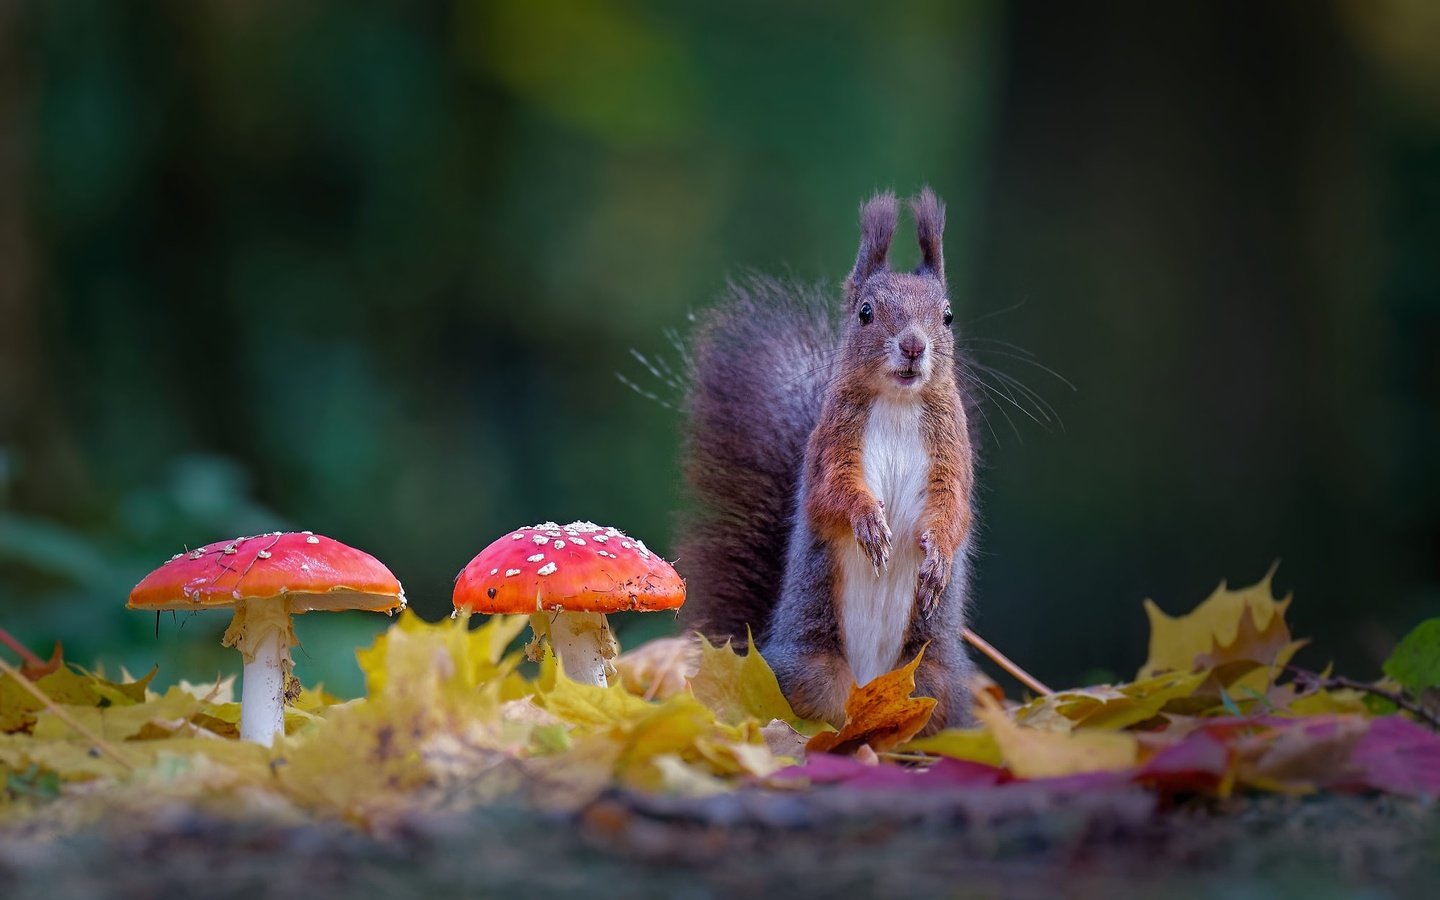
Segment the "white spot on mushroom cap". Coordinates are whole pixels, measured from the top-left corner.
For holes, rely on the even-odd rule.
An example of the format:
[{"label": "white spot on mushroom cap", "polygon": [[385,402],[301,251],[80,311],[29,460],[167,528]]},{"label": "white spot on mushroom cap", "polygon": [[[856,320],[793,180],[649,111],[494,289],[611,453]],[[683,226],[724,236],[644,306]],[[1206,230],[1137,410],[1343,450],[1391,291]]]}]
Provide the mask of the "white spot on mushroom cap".
[{"label": "white spot on mushroom cap", "polygon": [[592,539],[597,542],[602,543],[608,541],[608,536],[604,534],[595,534]]},{"label": "white spot on mushroom cap", "polygon": [[527,557],[527,562],[531,562],[533,563],[542,561],[545,557],[543,553],[538,553]]},{"label": "white spot on mushroom cap", "polygon": [[320,542],[318,537],[311,535],[305,539],[308,544],[317,544]]},{"label": "white spot on mushroom cap", "polygon": [[492,576],[498,574],[498,568],[492,568],[489,574]]},{"label": "white spot on mushroom cap", "polygon": [[542,545],[548,543],[548,538],[542,534],[537,534],[532,537],[533,542],[538,545]]},{"label": "white spot on mushroom cap", "polygon": [[587,545],[585,539],[572,535],[570,539],[572,543],[581,546]]},{"label": "white spot on mushroom cap", "polygon": [[553,544],[554,549],[559,550],[565,548],[565,541],[560,539],[556,539]]},{"label": "white spot on mushroom cap", "polygon": [[511,536],[512,540],[522,540],[525,536],[523,531],[518,531]]},{"label": "white spot on mushroom cap", "polygon": [[536,573],[542,576],[547,576],[554,573],[558,567],[554,562],[550,562],[538,569]]},{"label": "white spot on mushroom cap", "polygon": [[505,571],[505,577],[511,577],[521,574],[521,569],[510,568]]},{"label": "white spot on mushroom cap", "polygon": [[270,551],[262,549],[257,552],[257,558],[262,559],[269,559],[272,555]]},{"label": "white spot on mushroom cap", "polygon": [[[307,530],[302,530],[300,533],[304,535],[310,536],[314,534],[313,531]],[[279,535],[279,532],[275,532],[275,534]]]}]

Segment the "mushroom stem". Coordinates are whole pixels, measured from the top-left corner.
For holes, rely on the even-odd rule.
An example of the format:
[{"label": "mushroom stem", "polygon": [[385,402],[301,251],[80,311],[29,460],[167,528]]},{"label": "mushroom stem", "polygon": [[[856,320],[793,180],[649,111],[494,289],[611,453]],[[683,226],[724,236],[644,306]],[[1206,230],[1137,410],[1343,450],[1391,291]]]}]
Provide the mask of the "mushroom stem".
[{"label": "mushroom stem", "polygon": [[237,602],[235,615],[221,642],[242,651],[245,661],[242,683],[241,739],[270,746],[276,734],[284,733],[284,700],[286,683],[292,664],[289,647],[296,645],[291,617],[283,598]]},{"label": "mushroom stem", "polygon": [[577,682],[603,687],[608,686],[607,669],[611,668],[610,660],[615,656],[618,648],[604,614],[596,613],[561,611],[548,626],[551,645],[561,662],[565,674]]},{"label": "mushroom stem", "polygon": [[283,643],[283,633],[276,629],[267,629],[253,648],[253,658],[247,660],[243,669],[240,729],[240,739],[267,746],[271,745],[275,735],[284,733],[285,659],[288,655]]}]

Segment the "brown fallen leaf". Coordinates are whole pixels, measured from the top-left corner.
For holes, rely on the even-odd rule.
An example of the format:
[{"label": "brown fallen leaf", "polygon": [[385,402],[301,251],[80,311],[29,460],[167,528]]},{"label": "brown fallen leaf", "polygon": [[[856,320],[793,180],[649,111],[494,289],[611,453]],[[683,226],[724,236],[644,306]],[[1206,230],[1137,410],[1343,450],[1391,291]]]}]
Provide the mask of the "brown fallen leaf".
[{"label": "brown fallen leaf", "polygon": [[1273,728],[1232,742],[1240,754],[1239,780],[1251,786],[1278,792],[1308,793],[1333,782],[1344,780],[1356,771],[1351,761],[1354,750],[1369,729],[1369,721],[1360,716],[1316,716],[1298,720],[1276,720]]},{"label": "brown fallen leaf", "polygon": [[786,722],[776,719],[761,729],[761,734],[767,748],[777,757],[802,758],[805,750],[806,737]]},{"label": "brown fallen leaf", "polygon": [[915,684],[914,674],[924,654],[923,650],[908,665],[878,677],[862,687],[852,685],[845,709],[846,717],[844,725],[839,732],[823,732],[812,737],[806,745],[807,752],[854,753],[867,744],[875,753],[890,750],[914,737],[929,721],[937,701],[931,698],[914,698]]},{"label": "brown fallen leaf", "polygon": [[627,690],[650,699],[665,699],[684,690],[695,675],[700,665],[700,638],[693,634],[652,640],[618,656],[614,662],[618,674]]}]

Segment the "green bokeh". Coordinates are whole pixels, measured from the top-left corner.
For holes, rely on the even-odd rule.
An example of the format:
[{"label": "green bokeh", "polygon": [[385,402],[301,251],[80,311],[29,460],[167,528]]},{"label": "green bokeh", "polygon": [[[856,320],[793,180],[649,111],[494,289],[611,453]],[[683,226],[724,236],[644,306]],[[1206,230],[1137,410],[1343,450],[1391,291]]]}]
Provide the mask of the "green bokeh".
[{"label": "green bokeh", "polygon": [[[391,565],[424,617],[447,615],[451,577],[494,536],[531,521],[587,518],[624,528],[666,552],[679,508],[677,413],[626,388],[617,373],[675,399],[630,353],[678,361],[666,335],[746,268],[837,282],[854,254],[856,204],[874,188],[933,185],[948,202],[947,260],[959,324],[982,359],[1023,380],[1054,407],[1058,424],[1017,394],[989,398],[976,625],[1044,679],[1064,683],[1098,667],[1124,675],[1144,657],[1143,596],[1175,612],[1201,599],[1222,577],[1251,582],[1281,557],[1279,584],[1296,589],[1295,628],[1357,675],[1373,675],[1394,637],[1440,606],[1440,355],[1440,102],[1434,41],[1416,50],[1404,5],[1192,4],[1179,11],[1118,3],[1050,10],[994,3],[802,4],[500,3],[115,4],[95,1],[18,4],[0,18],[0,299],[0,624],[38,648],[60,638],[74,660],[201,680],[235,665],[218,645],[224,614],[171,621],[123,611],[127,588],[178,548],[271,528],[311,528],[373,552]],[[352,653],[385,619],[351,614],[302,619],[299,673],[349,693],[360,687]],[[665,616],[618,624],[626,642],[674,626]],[[1014,342],[1074,383],[1074,391],[1000,342]]]}]

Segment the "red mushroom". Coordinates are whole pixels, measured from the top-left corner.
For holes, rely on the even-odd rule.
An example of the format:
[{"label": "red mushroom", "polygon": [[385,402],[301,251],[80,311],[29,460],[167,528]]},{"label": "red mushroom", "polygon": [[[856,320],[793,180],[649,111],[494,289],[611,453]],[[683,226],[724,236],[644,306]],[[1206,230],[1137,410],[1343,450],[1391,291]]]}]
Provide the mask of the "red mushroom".
[{"label": "red mushroom", "polygon": [[[568,676],[582,682],[604,686],[618,648],[604,616],[609,612],[675,610],[684,603],[684,583],[670,564],[636,540],[615,529],[578,521],[564,526],[551,522],[516,530],[495,541],[473,559],[456,578],[453,600],[456,611],[495,614],[531,614],[537,638],[547,637]],[[553,610],[554,618],[538,614]]]},{"label": "red mushroom", "polygon": [[238,648],[245,658],[240,733],[243,740],[269,745],[276,733],[283,733],[283,702],[288,674],[293,664],[288,648],[297,644],[290,615],[316,610],[335,611],[353,609],[394,613],[407,605],[403,589],[389,569],[369,555],[330,538],[307,532],[274,533],[218,542],[175,556],[143,579],[130,594],[128,608],[150,610],[193,610],[230,607],[236,611],[222,643]]}]

